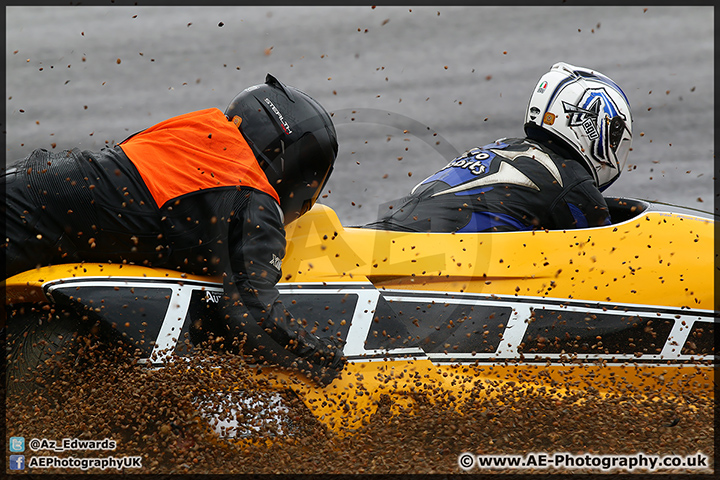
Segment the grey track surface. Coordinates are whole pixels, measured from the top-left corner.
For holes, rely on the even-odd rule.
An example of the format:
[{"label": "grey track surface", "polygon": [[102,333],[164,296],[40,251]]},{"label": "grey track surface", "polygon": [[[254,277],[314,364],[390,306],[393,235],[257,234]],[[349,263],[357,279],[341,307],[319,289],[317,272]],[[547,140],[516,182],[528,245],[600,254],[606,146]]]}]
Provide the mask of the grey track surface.
[{"label": "grey track surface", "polygon": [[7,162],[24,157],[35,148],[60,149],[78,147],[95,151],[168,117],[208,107],[222,108],[244,87],[263,82],[267,71],[310,94],[335,114],[341,154],[322,201],[335,209],[346,226],[374,220],[379,204],[401,196],[417,183],[450,160],[446,155],[508,136],[521,136],[524,110],[535,82],[557,60],[601,70],[621,85],[630,99],[634,116],[634,147],[622,178],[606,192],[712,210],[714,165],[714,29],[712,7],[364,7],[7,7],[6,12],[6,74]]}]

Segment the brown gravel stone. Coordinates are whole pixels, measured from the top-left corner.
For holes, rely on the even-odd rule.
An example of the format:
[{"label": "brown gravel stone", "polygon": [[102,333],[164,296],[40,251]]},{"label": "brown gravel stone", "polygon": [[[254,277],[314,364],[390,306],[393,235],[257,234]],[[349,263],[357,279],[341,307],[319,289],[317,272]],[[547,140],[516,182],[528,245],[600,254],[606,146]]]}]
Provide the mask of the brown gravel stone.
[{"label": "brown gravel stone", "polygon": [[[394,415],[390,396],[383,397],[369,423],[357,433],[343,437],[325,430],[292,394],[284,396],[294,425],[294,436],[278,435],[277,426],[269,425],[262,430],[269,440],[224,440],[214,433],[207,418],[201,417],[196,399],[212,391],[257,390],[262,387],[250,375],[241,358],[208,353],[155,370],[136,363],[128,355],[89,348],[84,351],[80,369],[66,364],[46,384],[52,393],[23,399],[9,394],[6,413],[8,435],[60,440],[64,438],[115,439],[118,445],[112,456],[142,455],[144,468],[129,473],[177,474],[182,473],[253,474],[276,473],[308,474],[331,473],[460,473],[457,456],[464,452],[487,455],[524,454],[531,452],[557,452],[607,454],[693,455],[699,451],[708,456],[712,468],[713,444],[713,401],[688,395],[680,400],[648,400],[640,396],[605,396],[589,390],[563,399],[538,392],[518,394],[511,387],[492,400],[479,396],[454,410],[443,406],[442,402],[432,402],[430,388],[416,395],[414,411]],[[244,414],[256,426],[264,411],[259,406]],[[72,452],[76,456],[103,456],[97,452]],[[202,368],[208,364],[221,365],[222,369]],[[61,468],[45,473],[69,473]],[[550,469],[536,472],[553,473]],[[476,469],[469,473],[485,473]]]}]

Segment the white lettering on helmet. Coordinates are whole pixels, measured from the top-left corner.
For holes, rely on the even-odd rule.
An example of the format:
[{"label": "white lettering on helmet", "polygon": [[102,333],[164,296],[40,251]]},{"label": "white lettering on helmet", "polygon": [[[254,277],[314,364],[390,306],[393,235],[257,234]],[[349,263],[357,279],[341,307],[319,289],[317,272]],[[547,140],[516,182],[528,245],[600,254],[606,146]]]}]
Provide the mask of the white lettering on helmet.
[{"label": "white lettering on helmet", "polygon": [[275,113],[279,120],[285,133],[289,135],[292,131],[288,123],[284,119],[283,115],[271,101],[267,96],[264,100],[267,105],[270,106],[271,110]]}]

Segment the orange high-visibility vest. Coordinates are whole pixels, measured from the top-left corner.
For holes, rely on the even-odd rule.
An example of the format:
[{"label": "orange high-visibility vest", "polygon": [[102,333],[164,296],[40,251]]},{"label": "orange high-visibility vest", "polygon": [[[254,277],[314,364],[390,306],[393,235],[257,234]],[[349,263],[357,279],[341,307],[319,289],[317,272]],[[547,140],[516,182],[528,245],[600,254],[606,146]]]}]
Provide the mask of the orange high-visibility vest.
[{"label": "orange high-visibility vest", "polygon": [[170,118],[134,135],[119,144],[126,155],[136,167],[158,206],[162,207],[167,202],[180,196],[200,190],[228,186],[250,187],[269,194],[279,203],[279,197],[268,181],[249,146],[235,124],[231,121],[216,107]]}]

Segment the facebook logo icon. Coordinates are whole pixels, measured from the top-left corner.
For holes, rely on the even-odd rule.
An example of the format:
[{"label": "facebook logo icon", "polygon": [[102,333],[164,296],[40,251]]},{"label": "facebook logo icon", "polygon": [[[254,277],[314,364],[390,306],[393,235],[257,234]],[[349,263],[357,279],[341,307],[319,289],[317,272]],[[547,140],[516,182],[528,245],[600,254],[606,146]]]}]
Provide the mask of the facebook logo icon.
[{"label": "facebook logo icon", "polygon": [[10,455],[10,469],[13,470],[24,470],[25,466],[25,456],[23,455]]}]

